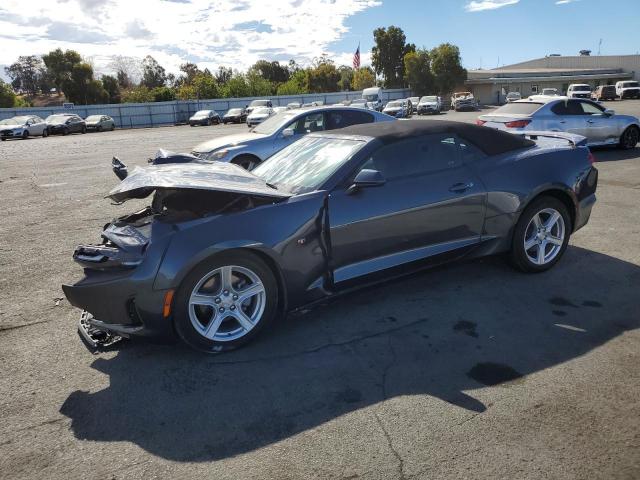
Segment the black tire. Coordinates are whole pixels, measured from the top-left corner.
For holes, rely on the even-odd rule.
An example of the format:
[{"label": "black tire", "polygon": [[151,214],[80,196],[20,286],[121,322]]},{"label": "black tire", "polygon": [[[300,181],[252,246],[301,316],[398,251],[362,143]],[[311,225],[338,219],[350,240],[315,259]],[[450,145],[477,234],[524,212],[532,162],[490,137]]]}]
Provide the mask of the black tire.
[{"label": "black tire", "polygon": [[630,149],[635,148],[636,144],[640,141],[640,129],[637,127],[632,125],[627,128],[623,133],[620,138],[618,146],[622,149]]},{"label": "black tire", "polygon": [[6,138],[0,138],[0,141],[6,141]]},{"label": "black tire", "polygon": [[86,131],[86,127],[83,126],[81,130],[82,135],[83,134],[86,134],[87,130]]},{"label": "black tire", "polygon": [[28,139],[29,135],[29,132],[25,130],[22,135],[21,138],[24,140]]},{"label": "black tire", "polygon": [[96,128],[97,132],[102,132],[102,126],[100,125]]},{"label": "black tire", "polygon": [[44,138],[48,137],[49,133],[47,128],[46,127],[43,131],[42,137]]},{"label": "black tire", "polygon": [[68,129],[69,128],[64,128],[62,132],[62,135],[65,136],[69,134],[70,133]]},{"label": "black tire", "polygon": [[[518,270],[529,273],[539,273],[550,269],[558,262],[566,250],[572,230],[571,218],[565,204],[561,201],[554,197],[548,196],[542,196],[533,201],[524,211],[520,217],[514,231],[510,255],[511,264]],[[564,238],[561,246],[559,250],[552,259],[542,265],[534,263],[529,257],[525,249],[524,243],[528,227],[534,216],[546,209],[552,209],[559,213],[564,223]]]},{"label": "black tire", "polygon": [[206,126],[210,126],[212,125],[212,121],[211,119],[207,119],[206,124]]},{"label": "black tire", "polygon": [[[237,251],[222,253],[204,261],[193,269],[182,282],[177,292],[173,306],[173,317],[176,330],[179,336],[186,344],[195,349],[208,353],[217,353],[235,349],[251,341],[272,324],[278,314],[278,284],[274,274],[268,266],[256,255],[248,251]],[[206,338],[194,328],[189,315],[189,299],[194,288],[207,274],[225,265],[232,265],[249,269],[258,276],[265,289],[265,302],[263,312],[252,329],[239,338],[226,341],[218,341]]]},{"label": "black tire", "polygon": [[114,131],[115,127],[116,126],[112,124],[110,130],[110,131]]},{"label": "black tire", "polygon": [[250,171],[261,162],[258,158],[252,155],[241,155],[233,159],[231,163],[238,165],[249,171]]}]

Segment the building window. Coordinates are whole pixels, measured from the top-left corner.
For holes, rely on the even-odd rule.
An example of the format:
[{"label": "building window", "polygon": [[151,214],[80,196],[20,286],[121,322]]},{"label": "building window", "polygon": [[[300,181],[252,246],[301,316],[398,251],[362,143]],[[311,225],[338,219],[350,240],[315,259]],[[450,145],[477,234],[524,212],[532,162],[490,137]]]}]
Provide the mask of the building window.
[{"label": "building window", "polygon": [[538,92],[538,85],[531,85],[531,92],[537,94]]}]

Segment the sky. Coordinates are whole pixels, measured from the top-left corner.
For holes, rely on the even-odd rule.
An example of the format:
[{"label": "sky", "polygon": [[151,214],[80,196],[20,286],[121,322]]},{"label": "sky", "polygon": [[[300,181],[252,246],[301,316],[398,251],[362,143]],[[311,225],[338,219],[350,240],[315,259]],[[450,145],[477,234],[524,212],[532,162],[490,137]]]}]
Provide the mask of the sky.
[{"label": "sky", "polygon": [[[575,55],[582,49],[589,49],[595,54],[636,54],[640,49],[640,14],[638,0],[617,0],[609,6],[601,0],[29,0],[3,0],[0,4],[0,66],[10,65],[21,55],[43,54],[55,48],[75,49],[92,62],[97,73],[108,73],[112,55],[139,57],[151,55],[170,72],[177,73],[180,64],[189,61],[213,70],[222,65],[244,71],[258,59],[276,60],[285,63],[292,58],[302,65],[309,64],[313,58],[326,53],[338,64],[351,65],[354,51],[360,43],[362,65],[369,64],[374,28],[395,25],[403,29],[409,42],[428,48],[447,42],[459,45],[465,68],[493,68],[550,54]],[[604,11],[615,13],[609,16],[596,14]],[[3,67],[0,73],[6,80]]]}]

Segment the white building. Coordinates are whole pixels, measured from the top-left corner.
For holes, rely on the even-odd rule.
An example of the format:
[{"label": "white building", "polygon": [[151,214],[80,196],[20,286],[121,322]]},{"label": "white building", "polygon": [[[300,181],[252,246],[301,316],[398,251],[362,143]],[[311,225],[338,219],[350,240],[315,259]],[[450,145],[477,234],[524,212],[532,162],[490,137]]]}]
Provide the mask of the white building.
[{"label": "white building", "polygon": [[640,80],[640,55],[621,55],[619,56],[550,56],[488,70],[469,70],[467,79],[465,83],[480,103],[487,104],[503,103],[507,93],[511,91],[520,92],[523,98],[533,94],[542,92],[542,88],[557,88],[561,93],[565,93],[570,83],[587,83],[593,88],[599,85],[615,84],[618,80]]}]

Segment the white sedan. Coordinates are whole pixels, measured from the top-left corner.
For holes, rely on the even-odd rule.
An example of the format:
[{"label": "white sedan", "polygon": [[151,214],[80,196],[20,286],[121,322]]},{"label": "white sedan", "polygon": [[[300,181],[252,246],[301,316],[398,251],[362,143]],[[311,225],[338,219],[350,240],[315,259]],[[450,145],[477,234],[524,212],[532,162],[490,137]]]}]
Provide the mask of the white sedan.
[{"label": "white sedan", "polygon": [[253,110],[248,116],[246,122],[248,127],[252,127],[258,125],[271,116],[275,114],[273,107],[258,107]]},{"label": "white sedan", "polygon": [[47,137],[49,132],[48,133],[47,125],[43,119],[34,115],[29,115],[25,116],[18,116],[0,121],[0,140],[4,141],[8,138],[18,138],[25,139],[31,136],[40,136]]}]

